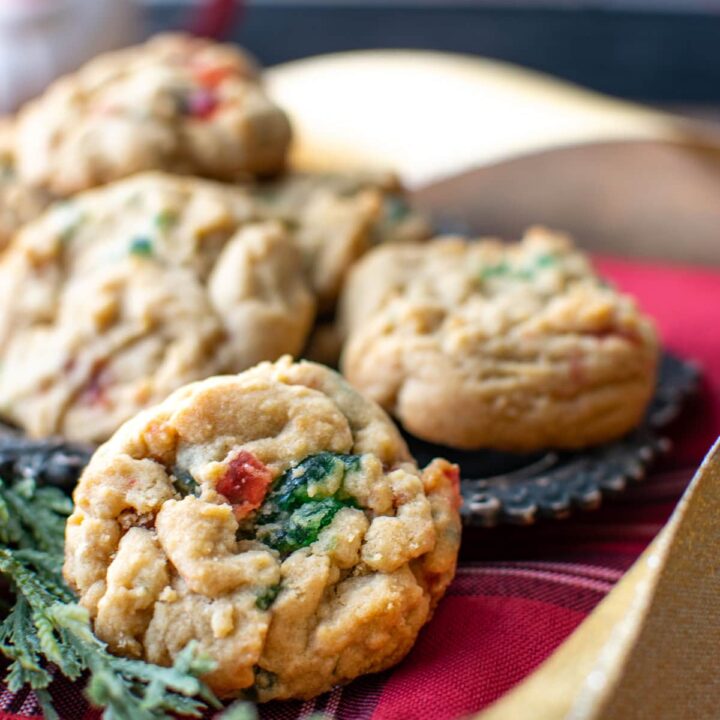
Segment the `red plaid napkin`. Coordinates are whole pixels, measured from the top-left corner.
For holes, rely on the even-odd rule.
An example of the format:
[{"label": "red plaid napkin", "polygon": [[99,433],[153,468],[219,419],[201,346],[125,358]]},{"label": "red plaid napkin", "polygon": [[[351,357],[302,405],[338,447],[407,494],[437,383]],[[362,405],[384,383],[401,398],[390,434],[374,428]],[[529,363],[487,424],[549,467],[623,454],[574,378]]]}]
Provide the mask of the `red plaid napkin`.
[{"label": "red plaid napkin", "polygon": [[[717,310],[720,306],[720,272],[600,258],[597,262],[600,272],[637,297],[642,308],[656,318],[666,347],[701,364],[704,374],[702,394],[689,406],[672,432],[676,447],[645,482],[593,513],[581,514],[568,521],[523,528],[476,529],[465,533],[458,575],[430,625],[423,632],[409,657],[392,671],[362,679],[310,702],[271,703],[262,708],[261,717],[270,720],[295,720],[318,710],[341,720],[409,720],[421,717],[448,720],[479,711],[521,680],[554,650],[597,604],[660,529],[705,452],[720,432],[720,333],[717,329]],[[88,709],[80,688],[58,679],[52,690],[63,720],[98,719],[100,712]],[[0,720],[18,720],[39,715],[32,693],[12,694],[0,691]]]}]

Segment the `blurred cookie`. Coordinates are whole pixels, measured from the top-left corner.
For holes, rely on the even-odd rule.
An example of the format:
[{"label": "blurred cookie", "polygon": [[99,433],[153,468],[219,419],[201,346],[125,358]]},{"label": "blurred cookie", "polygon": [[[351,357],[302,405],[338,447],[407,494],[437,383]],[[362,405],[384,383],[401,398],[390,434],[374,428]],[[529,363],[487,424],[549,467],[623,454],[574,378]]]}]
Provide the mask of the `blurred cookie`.
[{"label": "blurred cookie", "polygon": [[337,369],[342,349],[342,337],[334,319],[320,319],[316,323],[308,339],[302,354],[303,358]]},{"label": "blurred cookie", "polygon": [[229,181],[249,176],[273,174],[283,168],[291,131],[285,114],[269,100],[256,80],[254,66],[247,56],[233,47],[183,35],[159,35],[143,45],[100,56],[76,72],[55,82],[41,97],[27,105],[19,114],[17,129],[17,168],[23,181],[63,196],[145,170],[163,170]]},{"label": "blurred cookie", "polygon": [[29,186],[18,178],[16,170],[14,147],[14,129],[10,121],[0,119],[0,252],[6,246],[12,236],[22,225],[38,216],[50,202],[50,196],[42,190]]},{"label": "blurred cookie", "polygon": [[254,216],[249,198],[227,186],[190,178],[145,174],[91,191],[54,206],[16,235],[0,261],[0,413],[36,437],[58,433],[77,440],[103,441],[125,420],[187,382],[223,372],[236,372],[261,361],[302,350],[314,318],[314,299],[298,269],[301,263],[298,251],[279,223],[249,224]]},{"label": "blurred cookie", "polygon": [[262,214],[284,221],[292,230],[304,254],[306,270],[318,298],[321,311],[332,311],[346,274],[352,264],[369,249],[378,243],[419,241],[428,237],[431,231],[425,218],[410,208],[402,188],[395,177],[389,173],[292,173],[276,181],[254,186],[252,193]]},{"label": "blurred cookie", "polygon": [[221,697],[243,694],[261,700],[312,697],[365,673],[379,671],[399,661],[409,650],[453,576],[460,539],[458,468],[440,459],[420,472],[390,419],[327,368],[311,363],[292,364],[286,357],[275,364],[264,363],[240,375],[214,378],[183,387],[160,404],[129,421],[94,455],[74,493],[75,509],[67,524],[64,574],[93,618],[95,631],[113,652],[168,666],[191,640],[218,665],[205,679]]},{"label": "blurred cookie", "polygon": [[457,239],[439,239],[425,245],[389,246],[377,249],[364,258],[352,272],[342,298],[341,323],[347,338],[340,367],[353,385],[396,415],[409,432],[427,440],[460,448],[486,447],[513,450],[533,450],[546,447],[575,448],[618,438],[639,423],[651,397],[655,381],[659,345],[652,323],[639,312],[631,299],[606,286],[594,273],[586,258],[564,237],[535,227],[517,244],[506,245],[496,241],[473,242]]}]

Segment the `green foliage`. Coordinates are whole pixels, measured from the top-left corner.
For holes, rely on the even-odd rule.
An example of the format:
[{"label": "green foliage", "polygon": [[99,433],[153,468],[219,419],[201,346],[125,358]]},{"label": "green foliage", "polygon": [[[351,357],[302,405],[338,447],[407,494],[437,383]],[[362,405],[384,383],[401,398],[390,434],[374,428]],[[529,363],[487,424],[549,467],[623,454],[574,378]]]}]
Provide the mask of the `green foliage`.
[{"label": "green foliage", "polygon": [[287,471],[280,477],[258,513],[256,533],[258,539],[284,555],[311,544],[317,540],[322,529],[329,525],[337,512],[344,507],[355,507],[355,501],[345,489],[344,482],[348,473],[357,471],[360,467],[360,457],[356,455],[346,455],[328,452],[324,452],[309,456]]},{"label": "green foliage", "polygon": [[229,706],[220,716],[220,720],[258,720],[258,715],[255,707],[253,704],[246,701],[238,701]]},{"label": "green foliage", "polygon": [[71,501],[55,488],[37,486],[33,479],[27,478],[15,482],[3,477],[0,481],[0,573],[8,578],[15,595],[15,602],[0,626],[0,651],[11,661],[5,681],[13,693],[26,684],[35,690],[46,718],[57,718],[47,688],[53,679],[46,665],[52,662],[61,673],[73,680],[87,672],[89,679],[87,693],[92,703],[105,707],[104,720],[156,720],[181,715],[197,717],[208,707],[220,707],[219,702],[199,677],[213,669],[214,663],[206,657],[199,656],[193,643],[189,644],[169,668],[114,656],[92,632],[87,611],[75,603],[73,595],[61,575],[65,519],[72,510]]}]

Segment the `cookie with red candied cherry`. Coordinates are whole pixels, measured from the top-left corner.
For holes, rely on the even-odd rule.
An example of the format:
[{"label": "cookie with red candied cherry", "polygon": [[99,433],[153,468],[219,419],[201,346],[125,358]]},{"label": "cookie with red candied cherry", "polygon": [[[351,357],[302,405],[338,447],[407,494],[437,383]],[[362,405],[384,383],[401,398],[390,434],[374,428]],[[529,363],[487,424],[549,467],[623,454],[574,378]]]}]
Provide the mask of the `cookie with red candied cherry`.
[{"label": "cookie with red candied cherry", "polygon": [[90,461],[74,493],[75,509],[67,524],[64,573],[92,617],[95,631],[114,653],[167,665],[192,641],[217,664],[205,679],[221,697],[244,696],[260,700],[312,697],[365,673],[380,671],[398,662],[408,652],[454,574],[460,537],[458,467],[439,459],[420,471],[388,416],[327,367],[307,362],[293,363],[287,356],[274,364],[264,363],[236,376],[217,377],[186,386],[123,425]]},{"label": "cookie with red candied cherry", "polygon": [[639,424],[654,391],[659,346],[652,322],[640,312],[630,298],[607,286],[594,272],[586,257],[565,237],[540,228],[532,228],[518,244],[445,238],[422,245],[386,246],[369,253],[352,271],[341,302],[340,322],[346,341],[340,366],[352,384],[394,414],[410,432],[426,440],[458,448],[489,448],[530,451],[548,447],[577,448],[616,439]]},{"label": "cookie with red candied cherry", "polygon": [[232,186],[196,179],[148,172],[91,190],[54,205],[15,236],[0,259],[0,415],[36,437],[59,434],[77,440],[99,442],[108,438],[124,421],[186,383],[224,372],[238,372],[261,361],[300,352],[312,327],[316,300],[299,268],[302,256],[284,227],[276,221],[256,222],[252,200]]},{"label": "cookie with red candied cherry", "polygon": [[18,115],[16,145],[18,172],[23,181],[61,195],[67,195],[145,170],[162,170],[229,181],[256,175],[271,175],[282,169],[290,139],[290,127],[284,112],[271,102],[258,83],[253,62],[237,48],[179,34],[160,35],[139,46],[97,57],[73,74],[56,81],[42,96],[28,104]]}]

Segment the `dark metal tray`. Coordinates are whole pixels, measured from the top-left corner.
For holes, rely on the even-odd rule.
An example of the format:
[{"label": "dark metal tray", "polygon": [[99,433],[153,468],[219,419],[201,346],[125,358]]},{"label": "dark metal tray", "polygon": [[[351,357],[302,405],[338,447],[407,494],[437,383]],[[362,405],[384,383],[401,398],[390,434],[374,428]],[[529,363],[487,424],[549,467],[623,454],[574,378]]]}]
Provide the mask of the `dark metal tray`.
[{"label": "dark metal tray", "polygon": [[[461,512],[465,524],[488,527],[500,524],[531,524],[539,518],[563,519],[577,509],[593,509],[601,503],[603,496],[617,494],[625,490],[628,484],[642,479],[650,462],[670,446],[663,430],[679,412],[684,401],[697,388],[699,372],[695,366],[665,352],[662,359],[656,392],[643,424],[623,439],[594,448],[575,452],[548,451],[530,454],[516,454],[491,451],[461,451],[424,442],[406,435],[410,449],[420,464],[424,465],[434,457],[443,456],[460,465],[462,474],[461,488],[464,502]],[[0,425],[0,475],[11,474],[32,476],[70,492],[93,451],[91,447],[55,439],[30,441],[10,427]]]},{"label": "dark metal tray", "polygon": [[489,527],[501,524],[531,524],[540,518],[563,519],[577,509],[592,509],[599,506],[603,497],[622,493],[629,484],[643,479],[647,468],[655,457],[669,448],[670,444],[663,429],[678,415],[684,402],[697,388],[699,377],[698,367],[664,352],[659,372],[656,391],[643,423],[623,439],[586,450],[569,452],[549,451],[527,454],[519,454],[491,451],[460,451],[422,441],[406,435],[411,451],[422,466],[434,457],[441,456],[459,464],[461,471],[461,489],[464,501],[461,511],[464,524]]}]

